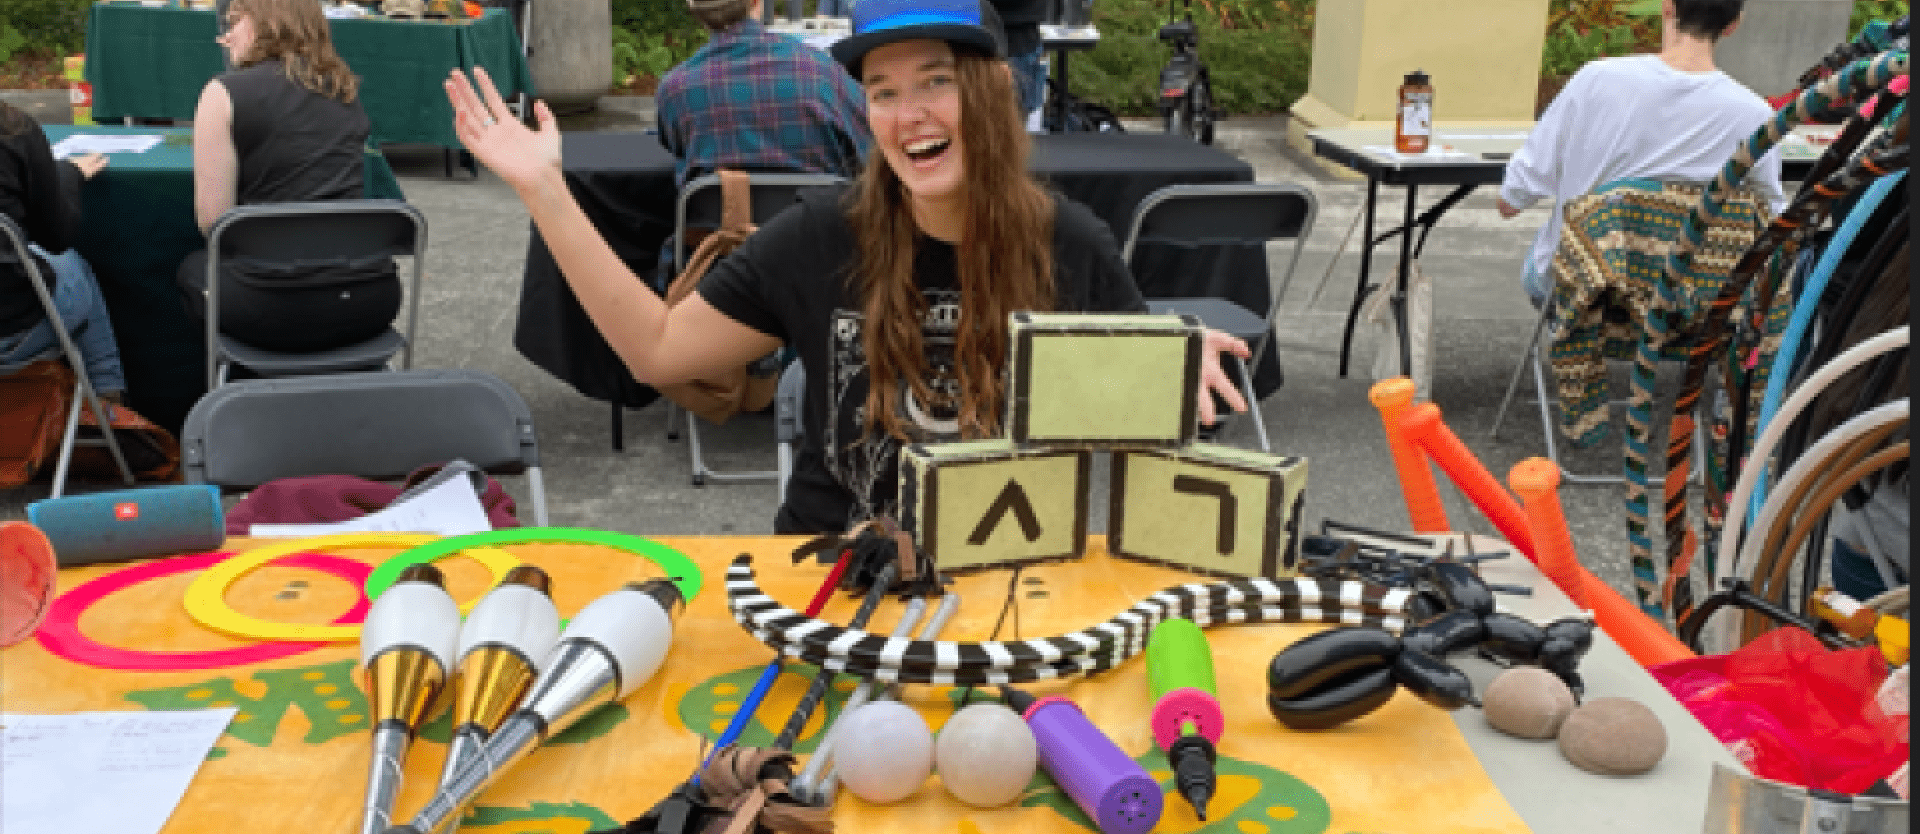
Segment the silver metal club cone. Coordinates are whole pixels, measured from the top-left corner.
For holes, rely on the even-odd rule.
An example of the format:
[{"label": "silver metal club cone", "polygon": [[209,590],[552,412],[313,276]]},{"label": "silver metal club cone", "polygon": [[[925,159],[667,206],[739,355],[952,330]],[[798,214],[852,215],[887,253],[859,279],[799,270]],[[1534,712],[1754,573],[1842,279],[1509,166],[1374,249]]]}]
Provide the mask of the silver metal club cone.
[{"label": "silver metal club cone", "polygon": [[512,766],[551,735],[561,731],[586,714],[614,699],[620,689],[620,673],[610,654],[590,638],[571,638],[559,644],[550,663],[532,688],[523,707],[505,721],[483,744],[478,755],[463,764],[440,788],[409,824],[417,832],[434,832],[450,822],[499,774]]},{"label": "silver metal club cone", "polygon": [[394,800],[401,786],[404,758],[411,734],[407,727],[388,721],[374,730],[371,756],[362,821],[359,830],[360,834],[381,834],[391,823],[390,815]]}]

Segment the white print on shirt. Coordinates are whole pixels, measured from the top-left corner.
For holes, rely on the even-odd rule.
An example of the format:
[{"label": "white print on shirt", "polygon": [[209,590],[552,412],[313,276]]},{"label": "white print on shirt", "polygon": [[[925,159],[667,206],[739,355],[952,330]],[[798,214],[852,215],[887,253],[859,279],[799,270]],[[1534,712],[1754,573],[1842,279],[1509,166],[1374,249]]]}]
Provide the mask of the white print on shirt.
[{"label": "white print on shirt", "polygon": [[[836,480],[855,496],[848,528],[877,514],[895,514],[896,506],[874,506],[874,487],[884,479],[896,478],[900,442],[890,437],[864,438],[866,394],[870,378],[863,345],[863,315],[858,311],[836,308],[834,312],[828,354],[832,363],[827,380],[828,405],[825,451],[826,463]],[[923,322],[922,339],[930,370],[928,385],[937,400],[933,403],[921,403],[906,383],[900,384],[901,413],[907,415],[917,440],[939,441],[958,437],[957,406],[960,394],[954,357],[960,311],[957,290],[924,290],[928,306]]]}]

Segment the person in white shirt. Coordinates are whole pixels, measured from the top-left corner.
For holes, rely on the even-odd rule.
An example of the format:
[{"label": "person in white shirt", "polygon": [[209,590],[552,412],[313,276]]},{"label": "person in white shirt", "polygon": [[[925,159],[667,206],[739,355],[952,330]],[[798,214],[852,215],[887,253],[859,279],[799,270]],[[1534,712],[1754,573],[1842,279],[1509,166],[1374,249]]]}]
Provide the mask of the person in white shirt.
[{"label": "person in white shirt", "polygon": [[[1664,0],[1663,37],[1660,53],[1598,60],[1583,65],[1545,111],[1506,168],[1499,194],[1498,212],[1507,220],[1543,199],[1551,199],[1553,209],[1531,247],[1522,281],[1535,307],[1544,305],[1552,289],[1548,268],[1560,237],[1562,205],[1614,179],[1637,178],[1706,182],[1714,178],[1738,146],[1773,115],[1764,99],[1715,67],[1715,44],[1736,29],[1745,0]],[[1785,205],[1777,151],[1769,151],[1753,168],[1747,180],[1779,212]]]}]

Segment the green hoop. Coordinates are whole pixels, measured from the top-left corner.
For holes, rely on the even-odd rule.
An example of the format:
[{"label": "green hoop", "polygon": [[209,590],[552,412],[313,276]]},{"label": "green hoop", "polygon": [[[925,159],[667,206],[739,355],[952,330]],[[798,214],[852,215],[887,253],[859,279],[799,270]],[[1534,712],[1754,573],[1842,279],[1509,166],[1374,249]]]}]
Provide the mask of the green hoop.
[{"label": "green hoop", "polygon": [[509,528],[440,539],[401,552],[377,567],[366,579],[365,592],[370,600],[375,599],[393,584],[407,567],[441,559],[471,548],[534,543],[573,543],[598,545],[624,551],[651,561],[665,572],[679,589],[686,604],[690,604],[703,588],[703,574],[694,562],[679,551],[643,537],[618,532],[583,528],[536,527],[532,528]]}]

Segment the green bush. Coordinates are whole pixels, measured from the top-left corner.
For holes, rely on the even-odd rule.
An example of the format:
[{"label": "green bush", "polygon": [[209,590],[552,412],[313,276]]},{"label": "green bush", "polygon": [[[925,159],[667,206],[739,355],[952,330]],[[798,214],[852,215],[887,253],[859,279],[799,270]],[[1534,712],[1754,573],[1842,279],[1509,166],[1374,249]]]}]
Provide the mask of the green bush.
[{"label": "green bush", "polygon": [[1849,39],[1857,36],[1870,20],[1880,20],[1891,22],[1909,13],[1910,4],[1905,0],[1854,0],[1849,28]]},{"label": "green bush", "polygon": [[[1305,7],[1304,13],[1293,11],[1286,3],[1269,0],[1221,0],[1212,6],[1195,5],[1195,21],[1199,31],[1199,55],[1208,68],[1218,108],[1237,114],[1267,114],[1283,111],[1306,92],[1311,54],[1311,0],[1293,3]],[[1172,53],[1169,47],[1156,39],[1157,28],[1172,19],[1165,4],[1146,0],[1108,0],[1094,5],[1094,18],[1102,37],[1096,49],[1070,57],[1070,82],[1076,95],[1106,106],[1123,115],[1155,115],[1159,72]],[[1223,21],[1231,21],[1234,28],[1224,28]]]},{"label": "green bush", "polygon": [[[616,82],[628,74],[656,76],[687,58],[708,40],[706,32],[690,14],[681,0],[610,0],[611,21],[614,29],[615,76]],[[623,71],[623,44],[627,52]]]},{"label": "green bush", "polygon": [[25,36],[4,21],[0,21],[0,66],[4,65],[14,54],[27,44]]},{"label": "green bush", "polygon": [[[5,0],[0,6],[0,33],[10,28],[20,33],[26,40],[16,48],[20,53],[41,58],[80,53],[84,48],[86,23],[90,12],[91,0]],[[10,54],[0,52],[0,60],[5,60]]]}]

